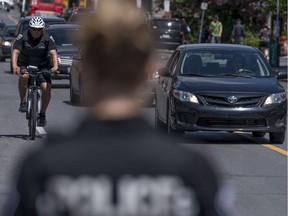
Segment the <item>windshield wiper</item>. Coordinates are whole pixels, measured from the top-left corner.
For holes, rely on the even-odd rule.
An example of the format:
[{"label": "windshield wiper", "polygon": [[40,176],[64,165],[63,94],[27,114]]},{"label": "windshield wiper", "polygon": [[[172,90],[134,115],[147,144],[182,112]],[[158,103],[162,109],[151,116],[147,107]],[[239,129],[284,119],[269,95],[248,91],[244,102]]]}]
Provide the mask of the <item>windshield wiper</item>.
[{"label": "windshield wiper", "polygon": [[236,77],[251,78],[255,78],[255,77],[250,75],[244,74],[219,74],[219,76],[232,77]]}]

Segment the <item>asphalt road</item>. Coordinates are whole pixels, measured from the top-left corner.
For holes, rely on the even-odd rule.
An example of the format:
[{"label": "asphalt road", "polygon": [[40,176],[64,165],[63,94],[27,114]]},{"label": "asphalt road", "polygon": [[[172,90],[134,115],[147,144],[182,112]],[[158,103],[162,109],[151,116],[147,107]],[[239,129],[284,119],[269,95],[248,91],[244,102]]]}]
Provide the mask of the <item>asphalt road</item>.
[{"label": "asphalt road", "polygon": [[[231,184],[235,190],[236,198],[235,205],[240,216],[287,216],[287,141],[282,145],[270,145],[267,136],[263,138],[253,138],[249,133],[205,132],[192,132],[185,135],[185,143],[180,143],[189,149],[199,151],[206,155],[213,163],[222,180]],[[2,207],[9,191],[15,180],[14,175],[15,170],[26,152],[40,146],[43,140],[54,131],[58,131],[62,133],[68,132],[74,128],[85,113],[87,108],[83,107],[72,106],[69,101],[69,91],[66,80],[54,81],[51,103],[47,112],[47,118],[48,124],[46,128],[38,128],[37,138],[34,142],[28,139],[28,131],[27,122],[24,115],[18,112],[19,101],[17,89],[18,77],[9,73],[9,60],[0,63],[0,84],[1,88],[0,95],[0,200],[0,208]],[[10,23],[18,19],[18,14],[15,10],[8,14],[0,11],[0,18]],[[150,108],[143,108],[143,114],[149,123],[153,126],[154,116],[154,110],[151,106]],[[287,87],[287,82],[281,83]]]}]

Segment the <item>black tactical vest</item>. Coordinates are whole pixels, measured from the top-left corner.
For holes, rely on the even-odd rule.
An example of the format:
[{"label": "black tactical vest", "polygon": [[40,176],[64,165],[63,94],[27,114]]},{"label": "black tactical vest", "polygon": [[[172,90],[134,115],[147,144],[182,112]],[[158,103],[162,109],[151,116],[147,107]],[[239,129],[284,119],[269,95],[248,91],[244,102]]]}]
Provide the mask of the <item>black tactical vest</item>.
[{"label": "black tactical vest", "polygon": [[26,32],[23,32],[23,40],[22,49],[19,58],[19,62],[26,65],[41,66],[48,65],[50,61],[49,60],[48,52],[49,40],[49,36],[48,34],[44,32],[41,38],[34,41],[32,40],[34,40],[28,31],[24,31]]}]

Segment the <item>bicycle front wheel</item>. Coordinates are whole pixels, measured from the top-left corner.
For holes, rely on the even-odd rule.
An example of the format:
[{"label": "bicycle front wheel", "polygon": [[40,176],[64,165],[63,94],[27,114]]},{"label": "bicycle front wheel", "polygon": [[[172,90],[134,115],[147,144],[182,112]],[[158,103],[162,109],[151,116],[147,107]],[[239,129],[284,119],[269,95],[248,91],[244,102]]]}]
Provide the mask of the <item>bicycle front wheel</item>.
[{"label": "bicycle front wheel", "polygon": [[29,122],[29,133],[31,140],[34,140],[36,135],[37,116],[38,115],[37,104],[38,106],[37,97],[37,91],[33,91],[31,97],[32,101],[31,102],[31,106]]}]

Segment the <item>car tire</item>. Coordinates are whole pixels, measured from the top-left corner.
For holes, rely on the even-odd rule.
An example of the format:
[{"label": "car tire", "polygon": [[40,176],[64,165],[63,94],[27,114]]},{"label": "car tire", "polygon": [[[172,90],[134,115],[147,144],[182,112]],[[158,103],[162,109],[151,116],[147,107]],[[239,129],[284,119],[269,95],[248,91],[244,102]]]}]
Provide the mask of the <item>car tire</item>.
[{"label": "car tire", "polygon": [[159,118],[159,113],[157,109],[155,107],[155,130],[160,132],[164,132],[166,131],[166,127],[165,123],[162,122]]},{"label": "car tire", "polygon": [[270,132],[269,135],[269,139],[272,144],[282,144],[284,142],[285,138],[285,132]]},{"label": "car tire", "polygon": [[256,131],[252,132],[252,136],[255,137],[264,137],[266,133],[265,132],[261,132]]},{"label": "car tire", "polygon": [[73,104],[78,104],[79,103],[79,99],[80,99],[78,95],[76,95],[73,89],[72,80],[70,76],[70,102]]},{"label": "car tire", "polygon": [[166,127],[168,135],[175,136],[180,136],[184,135],[185,132],[183,131],[178,130],[174,130],[171,126],[171,115],[172,113],[171,106],[168,105],[167,110],[167,118],[166,123],[167,121],[167,125]]}]

